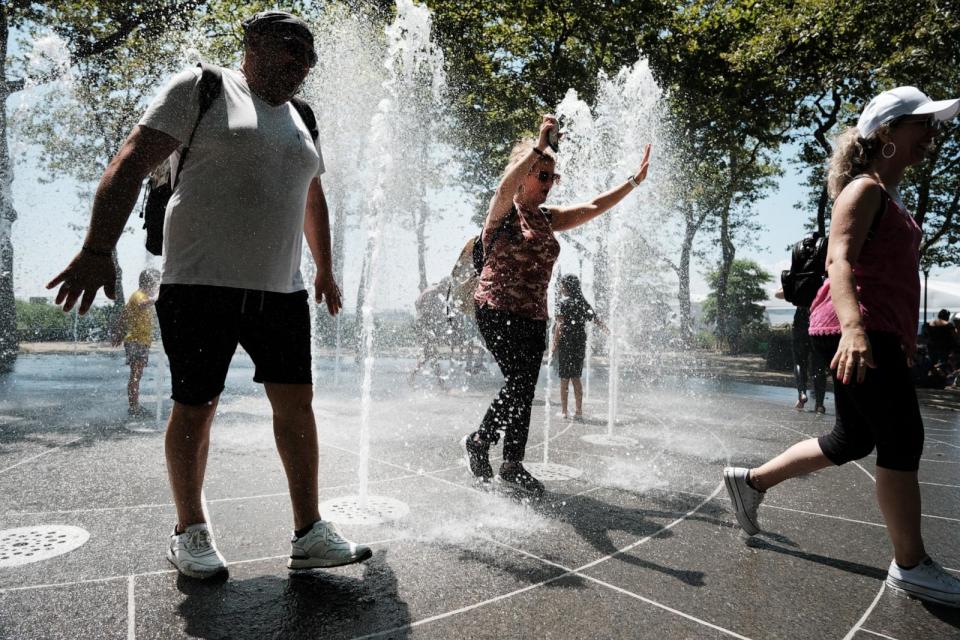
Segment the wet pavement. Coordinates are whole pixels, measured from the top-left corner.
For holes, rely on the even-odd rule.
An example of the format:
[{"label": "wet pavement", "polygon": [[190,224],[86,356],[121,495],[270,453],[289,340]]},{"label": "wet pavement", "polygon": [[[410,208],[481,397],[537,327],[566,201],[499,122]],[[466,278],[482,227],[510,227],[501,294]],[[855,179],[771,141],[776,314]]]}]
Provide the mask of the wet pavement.
[{"label": "wet pavement", "polygon": [[[547,494],[538,505],[520,504],[503,494],[477,491],[467,476],[457,441],[477,423],[496,388],[496,377],[451,375],[451,392],[438,392],[426,377],[409,386],[410,359],[383,359],[377,363],[371,412],[370,494],[404,502],[410,513],[392,524],[340,526],[346,536],[372,545],[375,556],[364,564],[330,570],[287,572],[291,517],[282,468],[273,443],[269,407],[246,356],[235,360],[214,428],[204,496],[218,546],[230,563],[230,579],[209,584],[179,577],[163,556],[174,518],[163,457],[163,434],[153,420],[128,421],[125,414],[125,367],[119,353],[23,355],[14,374],[0,381],[0,532],[26,527],[71,526],[90,534],[82,545],[68,553],[31,563],[0,567],[0,638],[473,638],[752,638],[923,639],[960,638],[960,611],[921,603],[882,588],[891,551],[874,496],[873,457],[791,481],[770,492],[759,514],[766,532],[747,541],[736,527],[720,478],[723,465],[753,465],[832,425],[832,397],[827,417],[793,410],[794,391],[755,384],[638,376],[624,381],[614,434],[632,439],[626,446],[589,443],[582,436],[607,434],[606,385],[600,370],[591,382],[584,424],[557,418],[557,381],[553,381],[549,408],[544,405],[545,376],[534,407],[527,462],[559,464],[581,473],[573,479],[547,481]],[[926,442],[921,471],[925,539],[930,553],[947,568],[960,569],[960,414],[925,404]],[[357,494],[360,407],[357,372],[351,360],[335,371],[331,358],[317,361],[316,409],[321,440],[321,501]],[[145,406],[155,407],[157,353],[143,384]],[[551,430],[545,440],[544,421],[549,410]]]}]

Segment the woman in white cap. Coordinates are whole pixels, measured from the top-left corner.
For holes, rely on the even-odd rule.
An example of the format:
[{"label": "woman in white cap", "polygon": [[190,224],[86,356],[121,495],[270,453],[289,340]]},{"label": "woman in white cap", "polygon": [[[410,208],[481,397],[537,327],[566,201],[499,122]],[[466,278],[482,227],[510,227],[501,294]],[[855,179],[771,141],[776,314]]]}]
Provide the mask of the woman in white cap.
[{"label": "woman in white cap", "polygon": [[897,188],[907,168],[923,161],[932,147],[941,122],[957,115],[960,99],[933,101],[915,87],[899,87],[876,96],[863,111],[856,127],[847,129],[836,142],[829,169],[829,192],[834,201],[827,260],[827,278],[810,307],[811,342],[833,369],[837,419],[832,433],[799,442],[758,468],[725,468],[723,477],[740,525],[749,536],[761,531],[756,514],[767,490],[788,479],[865,457],[876,448],[876,494],[895,553],[885,582],[889,587],[929,601],[960,607],[960,582],[927,556],[921,534],[921,500],[917,474],[924,438],[923,425],[908,363],[916,348],[920,288],[918,270],[921,230],[902,202]]}]

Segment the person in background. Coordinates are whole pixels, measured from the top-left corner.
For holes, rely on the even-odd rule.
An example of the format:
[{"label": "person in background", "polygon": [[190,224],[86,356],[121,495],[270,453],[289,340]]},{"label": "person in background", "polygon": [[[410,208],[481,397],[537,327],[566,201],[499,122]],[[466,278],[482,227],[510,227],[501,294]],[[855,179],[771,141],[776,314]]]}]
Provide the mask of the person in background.
[{"label": "person in background", "polygon": [[139,288],[130,295],[121,315],[115,345],[123,344],[127,363],[130,369],[130,373],[127,386],[128,414],[132,417],[141,418],[148,413],[140,404],[139,400],[141,379],[149,359],[149,353],[154,334],[154,307],[160,282],[160,272],[155,269],[146,269],[139,274]]},{"label": "person in background", "polygon": [[831,433],[799,442],[757,468],[726,467],[722,475],[739,524],[748,536],[759,533],[758,509],[767,491],[786,480],[865,457],[876,449],[876,497],[894,550],[885,581],[889,588],[929,601],[960,608],[960,581],[928,556],[921,531],[921,495],[917,474],[924,443],[924,427],[908,361],[916,351],[920,294],[919,263],[922,231],[902,201],[898,188],[908,167],[922,163],[930,154],[941,123],[960,112],[960,98],[935,102],[914,87],[899,87],[876,96],[865,107],[856,125],[838,136],[830,162],[827,187],[834,201],[827,257],[827,277],[810,307],[810,332],[815,350],[820,350],[834,372],[834,391],[837,420]]},{"label": "person in background", "polygon": [[957,331],[951,320],[951,312],[946,309],[941,309],[935,318],[927,323],[924,328],[924,334],[926,338],[928,353],[935,366],[944,362],[952,349],[957,346]]},{"label": "person in background", "polygon": [[[812,377],[816,414],[821,415],[826,413],[825,402],[827,367],[821,355],[816,350],[812,349],[809,333],[809,307],[796,305],[791,329],[792,335],[791,345],[794,364],[794,373],[798,399],[795,405],[796,411],[802,411],[807,401],[808,377]],[[777,299],[785,299],[782,287],[774,294]],[[812,372],[812,376],[807,375]]]},{"label": "person in background", "polygon": [[439,387],[443,392],[447,390],[440,361],[440,347],[448,342],[448,334],[451,330],[447,305],[447,294],[450,287],[449,279],[445,278],[439,282],[425,288],[418,296],[415,302],[415,316],[414,327],[415,339],[420,352],[414,368],[409,375],[409,384],[413,384],[418,373],[428,364],[431,369]]},{"label": "person in background", "polygon": [[587,335],[586,330],[586,321],[594,321],[602,330],[606,328],[582,293],[580,281],[575,275],[569,274],[559,279],[562,297],[559,303],[552,345],[552,351],[557,354],[560,383],[561,414],[563,418],[569,418],[568,405],[568,388],[572,382],[575,401],[575,412],[572,417],[576,421],[583,421],[583,390],[581,378],[586,352]]}]

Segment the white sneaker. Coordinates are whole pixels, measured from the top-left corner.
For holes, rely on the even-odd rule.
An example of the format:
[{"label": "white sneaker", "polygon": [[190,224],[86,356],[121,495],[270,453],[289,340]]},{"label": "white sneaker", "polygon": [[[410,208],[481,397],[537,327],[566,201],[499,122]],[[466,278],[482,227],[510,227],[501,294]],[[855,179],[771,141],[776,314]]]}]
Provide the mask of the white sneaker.
[{"label": "white sneaker", "polygon": [[909,570],[903,569],[894,561],[891,562],[886,580],[886,585],[897,591],[903,592],[920,599],[954,607],[960,607],[960,579],[947,572],[928,556],[917,566]]},{"label": "white sneaker", "polygon": [[748,469],[744,468],[726,467],[723,472],[724,480],[727,491],[733,505],[737,520],[743,530],[749,535],[755,535],[760,532],[757,514],[758,508],[766,494],[751,487],[747,482]]},{"label": "white sneaker", "polygon": [[319,520],[313,526],[310,531],[300,538],[291,538],[292,549],[288,565],[288,569],[326,568],[340,566],[364,561],[372,557],[372,550],[367,546],[351,542],[343,538],[332,523]]},{"label": "white sneaker", "polygon": [[227,571],[227,563],[216,547],[206,524],[201,523],[188,526],[183,533],[177,534],[175,529],[171,535],[167,555],[168,560],[175,566],[180,573],[193,578],[202,579],[208,578]]}]

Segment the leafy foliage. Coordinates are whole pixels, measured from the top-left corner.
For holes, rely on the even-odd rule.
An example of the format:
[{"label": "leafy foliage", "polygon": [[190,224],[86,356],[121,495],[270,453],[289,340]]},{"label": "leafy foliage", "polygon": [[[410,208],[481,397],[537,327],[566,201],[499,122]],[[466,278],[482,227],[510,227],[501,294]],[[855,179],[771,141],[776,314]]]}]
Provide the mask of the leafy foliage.
[{"label": "leafy foliage", "polygon": [[[758,304],[768,299],[763,285],[772,280],[772,276],[753,261],[738,259],[733,261],[727,284],[727,291],[729,310],[728,320],[723,333],[719,333],[718,338],[735,352],[740,350],[745,329],[752,323],[764,323],[764,306]],[[707,274],[711,291],[703,305],[704,319],[712,324],[718,320],[718,294],[717,290],[721,274],[719,268]]]}]

